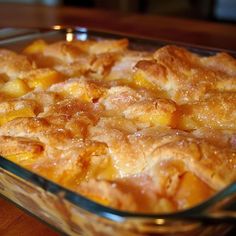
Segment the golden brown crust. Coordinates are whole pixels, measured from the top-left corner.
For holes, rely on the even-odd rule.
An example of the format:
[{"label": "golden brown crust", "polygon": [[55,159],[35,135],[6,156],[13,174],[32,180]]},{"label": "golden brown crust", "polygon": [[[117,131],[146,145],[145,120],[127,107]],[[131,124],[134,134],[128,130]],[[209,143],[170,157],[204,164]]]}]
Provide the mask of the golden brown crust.
[{"label": "golden brown crust", "polygon": [[35,91],[28,93],[22,97],[23,98],[19,101],[25,100],[24,101],[36,103],[37,104],[36,106],[37,114],[44,111],[49,107],[53,105],[58,102],[61,98],[59,94],[49,91]]},{"label": "golden brown crust", "polygon": [[76,98],[81,100],[82,101],[86,102],[90,102],[94,100],[98,100],[101,97],[106,93],[106,88],[94,81],[89,80],[82,77],[79,78],[69,79],[67,81],[60,83],[54,85],[50,87],[49,91],[56,93],[65,98]]},{"label": "golden brown crust", "polygon": [[29,139],[21,138],[17,138],[10,136],[0,136],[0,142],[3,143],[4,143],[4,145],[0,145],[0,155],[5,156],[11,155],[15,155],[21,153],[29,153],[38,154],[42,152],[43,150],[43,145],[40,143]]},{"label": "golden brown crust", "polygon": [[0,102],[0,114],[8,113],[10,112],[19,110],[24,108],[29,107],[33,110],[36,109],[37,103],[33,100],[26,100],[22,99],[22,100],[13,99],[11,100]]},{"label": "golden brown crust", "polygon": [[119,57],[119,54],[126,50],[129,42],[126,39],[118,40],[86,41],[58,42],[48,45],[45,43],[39,54],[37,50],[32,53],[25,49],[25,54],[29,54],[29,58],[35,62],[38,66],[43,67],[52,67],[59,71],[67,76],[78,76],[87,74],[91,72],[91,76],[95,76],[95,77],[108,74],[112,66]]},{"label": "golden brown crust", "polygon": [[202,57],[177,46],[166,46],[153,53],[128,50],[128,40],[122,40],[111,40],[62,41],[50,44],[43,41],[35,41],[24,50],[24,55],[5,50],[0,50],[0,77],[0,154],[39,174],[105,205],[124,210],[147,212],[170,212],[190,207],[203,201],[232,182],[236,180],[236,94],[236,60],[224,52],[208,57]]},{"label": "golden brown crust", "polygon": [[230,92],[226,92],[222,93],[217,93],[209,94],[204,100],[196,102],[183,105],[179,108],[182,112],[182,122],[180,122],[180,128],[189,130],[193,130],[198,128],[205,127],[216,129],[236,130],[236,113],[234,112],[236,104],[236,93]]},{"label": "golden brown crust", "polygon": [[12,79],[23,76],[26,72],[27,73],[34,68],[33,67],[31,63],[29,61],[26,56],[20,55],[11,51],[3,49],[1,49],[0,52],[0,74],[4,74],[5,75],[10,79]]},{"label": "golden brown crust", "polygon": [[192,132],[195,137],[203,139],[212,144],[219,147],[227,148],[231,147],[229,148],[235,149],[236,147],[236,132],[232,130],[223,130],[207,128],[202,128],[194,130]]},{"label": "golden brown crust", "polygon": [[200,59],[200,62],[206,66],[207,68],[225,73],[230,76],[236,76],[236,72],[235,74],[236,68],[236,62],[234,58],[228,54],[223,52],[221,53],[217,53],[216,55],[208,57],[204,57]]},{"label": "golden brown crust", "polygon": [[[115,125],[111,126],[109,121],[104,122],[97,125],[89,131],[93,140],[104,142],[108,145],[109,149],[122,176],[141,173],[144,169],[148,170],[158,163],[168,161],[180,161],[184,167],[183,171],[191,171],[210,186],[217,190],[236,179],[236,174],[234,170],[236,162],[234,149],[229,147],[225,148],[219,147],[208,142],[202,139],[198,139],[187,133],[182,133],[177,130],[176,131],[167,129],[143,129],[142,131],[136,132],[128,126],[126,130],[126,135],[119,127],[120,121]],[[225,172],[226,169],[231,170],[230,174]]]},{"label": "golden brown crust", "polygon": [[169,97],[178,103],[185,103],[204,99],[208,93],[216,91],[235,91],[236,81],[232,74],[234,73],[227,73],[227,71],[232,70],[232,63],[226,62],[221,64],[226,68],[225,70],[219,69],[219,70],[204,63],[204,59],[196,55],[191,53],[184,49],[173,46],[165,46],[155,52],[153,56],[154,60],[149,60],[138,62],[136,65],[136,69],[142,71],[144,77],[158,88],[167,91]]},{"label": "golden brown crust", "polygon": [[[164,161],[175,160],[183,162],[185,170],[192,172],[206,183],[213,189],[217,190],[222,189],[226,185],[230,183],[236,179],[236,174],[234,170],[234,167],[236,163],[235,155],[235,150],[233,149],[219,147],[211,144],[203,140],[190,137],[186,138],[186,136],[179,135],[175,135],[171,136],[171,140],[163,145],[158,147],[152,154],[152,161],[156,158],[157,163]],[[225,173],[226,168],[231,173]]]}]

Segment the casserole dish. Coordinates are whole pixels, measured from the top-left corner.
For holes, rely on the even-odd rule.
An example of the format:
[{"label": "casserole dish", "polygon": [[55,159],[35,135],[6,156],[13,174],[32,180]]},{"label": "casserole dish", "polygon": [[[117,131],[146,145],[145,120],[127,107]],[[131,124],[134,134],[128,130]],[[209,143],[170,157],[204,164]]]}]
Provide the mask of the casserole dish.
[{"label": "casserole dish", "polygon": [[[0,158],[0,193],[20,206],[26,209],[41,219],[60,230],[71,235],[163,235],[203,235],[225,234],[232,227],[235,220],[235,184],[231,185],[200,205],[185,211],[169,214],[145,214],[120,211],[109,208],[94,202],[78,194],[66,189],[11,162],[3,157]],[[63,29],[52,31],[47,31],[32,35],[5,40],[4,42],[0,43],[2,47],[19,50],[25,46],[34,39],[41,38],[51,42],[62,39],[70,40],[76,38],[81,40],[92,39],[120,38],[122,36],[92,31],[82,28],[74,29]],[[134,49],[153,50],[168,43],[162,42],[128,37],[131,43],[130,47]],[[218,50],[195,47],[187,45],[180,45],[186,47],[192,51],[204,55],[211,55]]]}]

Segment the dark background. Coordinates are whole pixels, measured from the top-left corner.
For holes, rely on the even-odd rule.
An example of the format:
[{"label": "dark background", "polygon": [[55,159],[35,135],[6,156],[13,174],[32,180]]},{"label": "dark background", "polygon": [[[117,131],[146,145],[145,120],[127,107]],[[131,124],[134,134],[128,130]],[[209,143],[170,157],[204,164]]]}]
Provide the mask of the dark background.
[{"label": "dark background", "polygon": [[236,0],[0,0],[0,3],[5,2],[10,3],[10,2],[26,4],[41,4],[53,6],[71,6],[78,7],[99,8],[112,10],[119,11],[123,13],[155,14],[173,16],[185,18],[201,19],[201,20],[225,22],[236,23]]}]

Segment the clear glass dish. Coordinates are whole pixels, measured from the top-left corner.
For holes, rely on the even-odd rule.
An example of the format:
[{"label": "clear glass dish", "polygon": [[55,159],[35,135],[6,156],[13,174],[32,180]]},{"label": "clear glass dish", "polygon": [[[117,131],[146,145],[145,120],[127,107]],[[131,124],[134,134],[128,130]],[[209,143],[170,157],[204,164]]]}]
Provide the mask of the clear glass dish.
[{"label": "clear glass dish", "polygon": [[[126,235],[130,236],[143,235],[225,235],[232,229],[236,222],[236,183],[232,184],[208,200],[197,206],[187,210],[170,214],[145,214],[126,212],[109,208],[92,201],[51,181],[31,172],[8,160],[0,156],[0,197],[1,195],[58,230],[70,235]],[[49,42],[60,40],[66,40],[77,39],[84,40],[94,38],[119,38],[124,37],[130,39],[130,47],[137,50],[152,50],[169,43],[185,47],[190,50],[199,54],[206,55],[210,55],[222,50],[210,48],[207,48],[173,42],[131,37],[126,35],[120,35],[89,30],[85,28],[63,28],[57,26],[52,30],[39,29],[31,33],[5,39],[0,41],[0,47],[12,49],[19,51],[30,42],[36,39],[44,39]],[[232,54],[236,57],[236,52],[224,50]]]}]

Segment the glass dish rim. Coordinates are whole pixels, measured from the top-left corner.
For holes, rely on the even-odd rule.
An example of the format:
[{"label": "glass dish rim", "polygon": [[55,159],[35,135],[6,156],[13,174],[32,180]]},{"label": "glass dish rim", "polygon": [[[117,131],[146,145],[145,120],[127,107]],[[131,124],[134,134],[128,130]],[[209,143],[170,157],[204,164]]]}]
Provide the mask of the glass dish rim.
[{"label": "glass dish rim", "polygon": [[222,218],[212,217],[204,213],[204,211],[211,207],[219,201],[231,194],[235,194],[236,188],[236,183],[233,183],[210,198],[202,203],[194,207],[185,210],[172,213],[151,214],[145,213],[123,211],[111,208],[104,205],[98,203],[78,193],[68,189],[56,183],[20,166],[13,162],[7,159],[0,155],[0,168],[32,184],[37,187],[39,187],[46,191],[56,195],[65,199],[76,206],[82,209],[101,217],[111,220],[115,222],[124,222],[127,218],[131,219],[150,220],[160,219],[169,220],[184,220],[198,222],[218,223],[223,221],[228,223],[235,222],[235,218],[229,217]]},{"label": "glass dish rim", "polygon": [[[96,215],[110,220],[116,222],[122,222],[128,219],[153,220],[157,219],[176,220],[182,220],[202,222],[218,223],[223,221],[229,223],[236,221],[236,217],[215,217],[207,214],[207,210],[228,196],[236,194],[236,182],[233,183],[217,193],[212,197],[196,206],[185,210],[172,213],[148,214],[149,213],[132,212],[117,210],[98,203],[85,197],[78,193],[68,189],[56,183],[18,165],[0,155],[0,167],[11,174],[13,174],[29,182],[35,186],[40,188],[53,194],[58,194],[71,203],[80,208]],[[119,38],[124,37],[129,39],[138,41],[139,43],[146,42],[153,44],[165,45],[168,44],[173,44],[184,47],[192,51],[200,53],[216,53],[222,51],[230,53],[232,55],[236,56],[236,52],[226,49],[214,48],[197,45],[166,40],[143,37],[108,31],[96,30],[84,27],[64,27],[62,26],[55,28],[55,26],[51,28],[37,28],[40,32],[34,36],[38,35],[43,37],[43,35],[51,32],[70,33],[85,33],[94,36],[97,34],[100,38],[105,37]],[[23,40],[30,39],[32,35],[28,35],[21,39]],[[1,47],[5,45],[1,43]],[[16,39],[20,37],[19,36],[14,38]],[[8,40],[5,40],[7,45]]]}]

